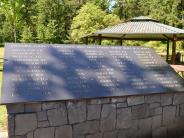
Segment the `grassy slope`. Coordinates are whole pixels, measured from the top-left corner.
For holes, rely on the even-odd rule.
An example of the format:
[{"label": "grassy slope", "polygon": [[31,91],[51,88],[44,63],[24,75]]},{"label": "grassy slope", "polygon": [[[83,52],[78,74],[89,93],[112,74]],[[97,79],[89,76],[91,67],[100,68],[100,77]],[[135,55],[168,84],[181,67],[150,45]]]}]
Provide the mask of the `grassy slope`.
[{"label": "grassy slope", "polygon": [[[0,106],[0,132],[6,130],[7,128],[7,114],[5,106]],[[2,76],[2,71],[3,65],[0,63],[0,96],[1,94],[1,90]],[[3,53],[4,49],[5,48],[0,48],[0,61],[1,62],[2,62],[2,59],[1,58],[3,58],[4,51]]]}]

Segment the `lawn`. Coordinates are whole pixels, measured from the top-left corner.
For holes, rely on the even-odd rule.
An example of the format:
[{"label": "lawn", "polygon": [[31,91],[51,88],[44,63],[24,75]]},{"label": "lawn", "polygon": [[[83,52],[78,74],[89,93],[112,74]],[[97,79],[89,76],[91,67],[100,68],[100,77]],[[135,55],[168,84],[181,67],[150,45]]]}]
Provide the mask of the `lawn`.
[{"label": "lawn", "polygon": [[[0,106],[0,132],[5,131],[7,128],[7,114],[5,106]],[[2,60],[4,52],[4,48],[0,47],[0,89],[1,90],[2,76],[2,71],[3,67]],[[0,95],[1,95],[1,91],[0,91]]]}]

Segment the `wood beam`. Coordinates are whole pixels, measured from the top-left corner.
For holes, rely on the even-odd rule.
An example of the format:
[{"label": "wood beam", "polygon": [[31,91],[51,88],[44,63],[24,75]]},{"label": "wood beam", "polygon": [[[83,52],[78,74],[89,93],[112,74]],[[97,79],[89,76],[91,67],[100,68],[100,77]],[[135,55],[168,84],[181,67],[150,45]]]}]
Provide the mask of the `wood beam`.
[{"label": "wood beam", "polygon": [[119,40],[120,42],[121,47],[122,45],[122,40],[123,39]]},{"label": "wood beam", "polygon": [[85,37],[85,44],[88,45],[88,37]]},{"label": "wood beam", "polygon": [[101,45],[102,41],[102,35],[100,34],[97,36],[99,37],[98,40],[99,38],[98,44]]},{"label": "wood beam", "polygon": [[174,64],[175,64],[176,52],[176,43],[177,39],[176,35],[173,35],[173,39],[172,50],[172,54],[171,63]]},{"label": "wood beam", "polygon": [[[153,40],[154,41],[158,41],[165,40],[165,41],[169,39],[164,38],[166,39],[163,38],[159,39],[145,38],[124,38],[122,39],[125,40],[130,40],[143,41],[149,41]],[[121,40],[122,38],[118,37],[113,37],[101,36],[101,39],[112,40]],[[95,39],[99,39],[99,37],[97,36],[90,36],[90,37]]]},{"label": "wood beam", "polygon": [[162,34],[166,39],[170,40],[170,39],[167,35],[163,34]]},{"label": "wood beam", "polygon": [[167,51],[166,60],[168,63],[169,59],[169,39],[167,42]]}]

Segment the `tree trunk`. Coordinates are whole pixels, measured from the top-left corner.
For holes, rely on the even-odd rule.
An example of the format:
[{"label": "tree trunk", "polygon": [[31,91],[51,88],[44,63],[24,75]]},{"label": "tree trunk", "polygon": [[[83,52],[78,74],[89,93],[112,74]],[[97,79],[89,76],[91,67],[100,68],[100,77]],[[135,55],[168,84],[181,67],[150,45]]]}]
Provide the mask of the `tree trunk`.
[{"label": "tree trunk", "polygon": [[16,22],[14,22],[14,42],[16,43],[17,38],[16,29]]}]

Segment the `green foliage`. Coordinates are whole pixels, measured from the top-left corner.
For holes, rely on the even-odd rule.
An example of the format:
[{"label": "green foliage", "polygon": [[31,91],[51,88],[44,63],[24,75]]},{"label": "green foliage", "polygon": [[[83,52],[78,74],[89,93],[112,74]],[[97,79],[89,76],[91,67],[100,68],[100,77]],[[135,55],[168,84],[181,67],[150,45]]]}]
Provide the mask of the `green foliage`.
[{"label": "green foliage", "polygon": [[24,26],[21,36],[21,40],[20,41],[24,43],[28,43],[33,42],[33,34],[30,27],[28,26]]},{"label": "green foliage", "polygon": [[54,42],[54,41],[56,37],[55,32],[56,34],[56,29],[57,25],[56,25],[54,20],[50,20],[47,25],[42,24],[38,24],[37,27],[37,31],[36,29],[37,33],[37,36],[38,42],[45,42],[50,43]]},{"label": "green foliage", "polygon": [[[128,20],[127,19],[141,15],[142,15],[142,13],[140,9],[140,5],[139,3],[141,0],[117,0],[117,4],[114,6],[114,10],[113,11],[115,14],[119,15],[120,18],[124,20]],[[145,0],[142,0],[143,1]]]},{"label": "green foliage", "polygon": [[114,14],[106,14],[106,16],[104,16],[103,21],[104,27],[112,26],[118,23],[120,23],[120,20],[118,16]]},{"label": "green foliage", "polygon": [[45,26],[42,24],[38,24],[36,29],[37,37],[37,41],[40,42],[44,42],[45,40]]},{"label": "green foliage", "polygon": [[104,11],[109,12],[110,1],[108,0],[87,0],[88,3],[93,3],[97,6],[99,7]]},{"label": "green foliage", "polygon": [[96,31],[96,30],[104,28],[117,23],[120,22],[118,16],[110,14],[109,15],[105,12],[99,7],[92,3],[88,3],[81,7],[82,8],[78,11],[78,15],[77,16],[73,18],[73,21],[71,27],[71,38],[74,42],[79,43],[81,38],[86,35]]},{"label": "green foliage", "polygon": [[55,21],[54,20],[50,20],[45,29],[46,29],[45,32],[45,40],[46,42],[50,42],[50,43],[54,41],[55,40],[55,36],[56,30],[57,25],[55,25]]},{"label": "green foliage", "polygon": [[149,16],[162,22],[173,26],[177,26],[182,27],[182,23],[184,22],[182,19],[182,17],[184,10],[184,5],[181,4],[182,1],[180,0],[117,0],[117,2],[113,9],[113,13],[117,14],[122,20],[125,20],[130,19],[130,18],[144,15]]},{"label": "green foliage", "polygon": [[21,19],[23,23],[22,25],[29,26],[33,29],[36,23],[37,9],[36,5],[37,1],[35,0],[21,0],[23,1],[23,5],[24,5],[20,12],[21,16]]},{"label": "green foliage", "polygon": [[[164,23],[174,26],[182,28],[184,24],[184,20],[181,19],[184,13],[184,3],[182,3],[182,0],[0,0],[0,42],[32,42],[61,43],[65,43],[80,42],[79,38],[82,36],[103,28],[113,25],[119,22],[119,18],[123,21],[137,16],[144,15],[149,16],[158,20]],[[111,10],[112,1],[116,1],[115,5]],[[113,43],[115,42],[107,41],[109,43]],[[115,13],[113,14],[107,14],[109,13]]]},{"label": "green foliage", "polygon": [[13,27],[9,21],[5,21],[2,26],[2,31],[1,29],[2,33],[2,38],[4,42],[14,42],[13,29]]},{"label": "green foliage", "polygon": [[[20,23],[21,16],[20,12],[23,7],[24,7],[23,2],[22,0],[1,0],[0,5],[0,13],[5,15],[6,24],[8,21],[10,26],[11,24],[11,28],[12,28],[14,29],[10,31],[13,33],[9,34],[11,37],[11,34],[13,34],[14,40],[15,43],[17,40],[17,34],[20,32],[18,32],[21,22]],[[6,33],[5,31],[4,33]]]},{"label": "green foliage", "polygon": [[[72,20],[75,15],[77,8],[79,8],[79,5],[72,5],[74,0],[69,1],[61,0],[38,0],[37,4],[36,5],[38,6],[36,6],[38,10],[37,19],[37,23],[36,23],[38,32],[37,37],[41,40],[37,40],[43,42],[62,43],[69,38],[69,31],[71,23]],[[40,34],[43,31],[41,31],[43,28],[52,33],[52,34]],[[52,22],[52,25],[48,22],[53,21],[54,21],[54,26]],[[55,30],[51,30],[54,28],[50,27],[53,25]],[[45,37],[49,37],[50,38],[45,38],[43,39],[44,36],[42,35],[45,35]],[[53,33],[55,36],[55,38],[53,38]],[[46,28],[49,27],[49,29]],[[52,35],[50,36],[48,35]],[[52,36],[52,38],[50,37]]]},{"label": "green foliage", "polygon": [[[177,0],[178,1],[172,0],[157,0],[151,1],[153,0],[148,0],[146,3],[142,1],[140,1],[141,5],[142,12],[144,12],[145,8],[144,9],[145,5],[149,11],[147,11],[147,15],[148,14],[152,17],[164,23],[175,26],[176,24],[177,26],[180,22],[180,18],[179,20],[178,15],[180,14],[178,9],[179,1]],[[155,10],[150,10],[153,9]]]}]

